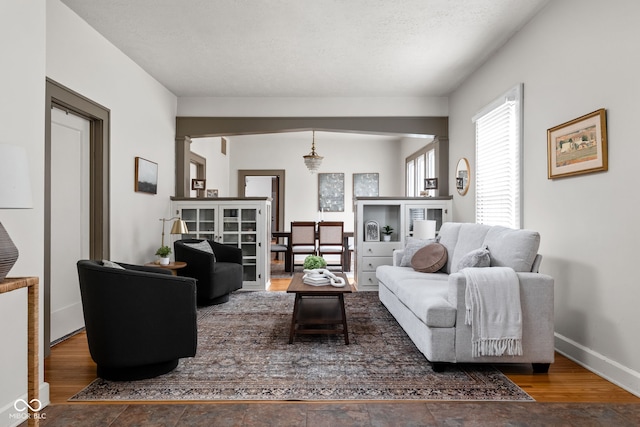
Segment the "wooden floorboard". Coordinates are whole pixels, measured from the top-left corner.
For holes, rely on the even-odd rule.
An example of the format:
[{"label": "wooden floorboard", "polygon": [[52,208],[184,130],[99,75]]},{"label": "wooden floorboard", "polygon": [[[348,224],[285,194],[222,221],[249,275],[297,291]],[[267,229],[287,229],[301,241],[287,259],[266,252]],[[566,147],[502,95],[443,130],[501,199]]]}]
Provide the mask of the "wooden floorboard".
[{"label": "wooden floorboard", "polygon": [[[551,365],[548,374],[533,374],[529,365],[508,365],[499,367],[509,378],[538,402],[588,402],[611,403],[640,403],[639,398],[621,388],[589,371],[560,354],[556,353],[555,363]],[[85,332],[82,332],[58,344],[51,349],[51,354],[45,361],[45,380],[50,386],[50,399],[53,404],[68,403],[68,399],[96,378],[95,365],[90,356]],[[272,279],[270,290],[285,291],[290,279]],[[73,404],[84,404],[80,402]]]}]

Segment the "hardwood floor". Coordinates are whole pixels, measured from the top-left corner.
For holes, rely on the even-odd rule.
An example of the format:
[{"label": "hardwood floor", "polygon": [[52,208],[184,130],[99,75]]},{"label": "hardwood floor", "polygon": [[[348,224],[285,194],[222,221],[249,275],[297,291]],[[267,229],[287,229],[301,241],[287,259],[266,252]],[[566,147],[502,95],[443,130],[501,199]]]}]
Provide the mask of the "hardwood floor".
[{"label": "hardwood floor", "polygon": [[[556,361],[551,366],[548,374],[533,374],[529,365],[506,365],[500,367],[501,371],[538,402],[588,402],[611,403],[640,403],[640,399],[632,394],[596,375],[561,355],[556,353]],[[50,385],[50,396],[52,404],[62,404],[96,378],[95,373],[95,364],[90,357],[85,333],[82,332],[53,347],[49,358],[45,359],[45,379]],[[271,291],[286,291],[290,279],[272,279]]]},{"label": "hardwood floor", "polygon": [[[85,332],[81,332],[51,349],[51,356],[45,360],[45,379],[50,385],[51,404],[43,409],[41,427],[76,426],[169,426],[173,427],[222,425],[250,427],[257,426],[362,426],[366,427],[427,426],[536,426],[559,425],[573,426],[596,425],[640,426],[640,399],[558,354],[548,374],[533,374],[529,365],[509,365],[500,368],[509,378],[537,401],[524,404],[520,402],[422,401],[247,402],[243,401],[215,402],[190,402],[178,401],[156,402],[68,402],[68,399],[95,379],[95,365],[89,354]],[[271,291],[285,291],[290,279],[272,279]]]}]

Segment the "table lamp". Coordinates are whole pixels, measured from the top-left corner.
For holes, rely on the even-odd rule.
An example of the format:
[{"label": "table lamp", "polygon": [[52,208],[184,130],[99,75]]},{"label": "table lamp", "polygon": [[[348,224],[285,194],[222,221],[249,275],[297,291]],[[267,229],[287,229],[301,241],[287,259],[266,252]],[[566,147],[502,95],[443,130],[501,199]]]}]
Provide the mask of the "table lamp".
[{"label": "table lamp", "polygon": [[[0,209],[19,209],[32,208],[32,199],[27,156],[26,152],[23,147],[6,144],[0,144]],[[18,259],[18,250],[0,221],[0,283],[3,282],[8,273]]]},{"label": "table lamp", "polygon": [[414,220],[413,225],[413,237],[420,239],[427,239],[436,237],[436,220]]},{"label": "table lamp", "polygon": [[171,229],[170,234],[189,234],[188,228],[185,222],[179,217],[174,217],[169,219],[163,218],[159,220],[162,221],[162,241],[161,246],[165,246],[164,240],[165,234],[165,222],[168,221],[175,220],[173,224]]}]

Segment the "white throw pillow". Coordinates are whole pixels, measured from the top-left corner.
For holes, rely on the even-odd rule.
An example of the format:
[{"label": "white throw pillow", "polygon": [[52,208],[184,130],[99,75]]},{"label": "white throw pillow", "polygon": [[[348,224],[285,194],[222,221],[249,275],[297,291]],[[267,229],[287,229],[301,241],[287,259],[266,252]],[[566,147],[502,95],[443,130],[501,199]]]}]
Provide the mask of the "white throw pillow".
[{"label": "white throw pillow", "polygon": [[214,252],[211,246],[207,240],[203,240],[203,241],[196,243],[185,243],[185,245],[198,250],[212,254],[214,254]]},{"label": "white throw pillow", "polygon": [[114,262],[107,260],[102,260],[102,262],[103,266],[116,269],[120,269],[124,270],[125,268],[118,264]]},{"label": "white throw pillow", "polygon": [[458,264],[458,270],[471,267],[490,267],[490,253],[486,245],[481,248],[471,251],[461,258]]}]

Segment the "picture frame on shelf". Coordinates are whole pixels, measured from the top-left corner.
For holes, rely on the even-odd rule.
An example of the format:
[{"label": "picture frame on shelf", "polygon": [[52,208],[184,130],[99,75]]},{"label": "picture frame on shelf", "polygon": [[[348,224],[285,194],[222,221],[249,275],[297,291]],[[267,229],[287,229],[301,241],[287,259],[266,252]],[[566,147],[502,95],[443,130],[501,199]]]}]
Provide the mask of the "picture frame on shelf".
[{"label": "picture frame on shelf", "polygon": [[157,194],[158,176],[158,164],[141,157],[135,157],[135,174],[134,189],[136,192],[140,192],[152,194]]},{"label": "picture frame on shelf", "polygon": [[204,190],[206,187],[206,180],[204,179],[192,179],[191,182],[191,189],[194,190]]},{"label": "picture frame on shelf", "polygon": [[365,222],[364,236],[364,240],[368,242],[375,241],[380,241],[380,231],[379,222],[372,220],[370,220]]},{"label": "picture frame on shelf", "polygon": [[219,190],[217,189],[207,189],[206,192],[206,197],[209,198],[217,198],[219,194]]},{"label": "picture frame on shelf", "polygon": [[548,179],[553,179],[608,170],[608,147],[605,109],[600,109],[554,127],[547,130],[548,170]]},{"label": "picture frame on shelf", "polygon": [[438,187],[438,178],[425,178],[425,182],[424,189],[426,190],[437,189]]}]

